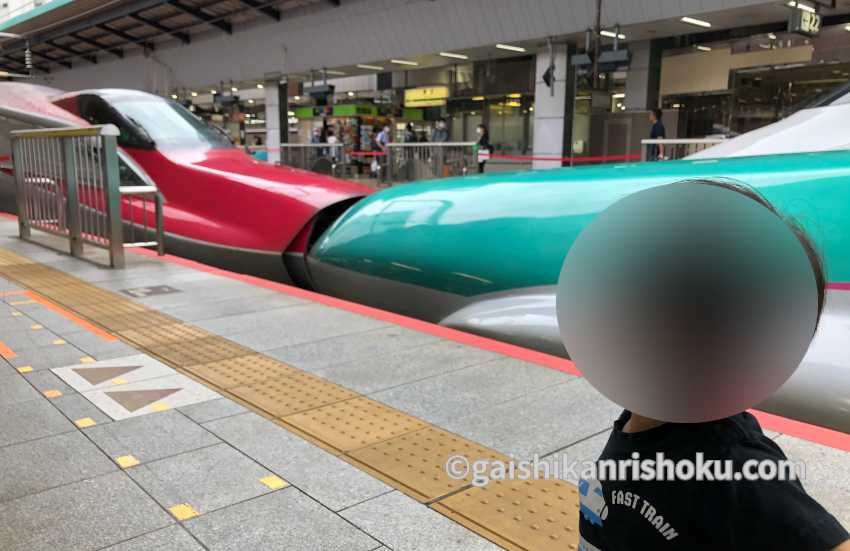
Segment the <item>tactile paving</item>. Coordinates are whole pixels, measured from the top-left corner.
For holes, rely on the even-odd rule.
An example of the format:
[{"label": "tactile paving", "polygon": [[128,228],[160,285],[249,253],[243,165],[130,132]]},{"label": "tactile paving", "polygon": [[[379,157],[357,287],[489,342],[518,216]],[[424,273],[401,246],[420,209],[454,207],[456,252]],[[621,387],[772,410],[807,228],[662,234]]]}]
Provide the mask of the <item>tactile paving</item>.
[{"label": "tactile paving", "polygon": [[170,344],[154,345],[144,348],[149,352],[160,357],[167,363],[180,367],[184,367],[215,362],[253,354],[252,350],[217,336],[203,338]]},{"label": "tactile paving", "polygon": [[296,414],[283,417],[284,422],[296,428],[301,432],[322,442],[333,449],[345,452],[374,444],[427,426],[425,422],[373,400],[363,397],[358,397]]},{"label": "tactile paving", "polygon": [[159,312],[147,310],[142,311],[126,313],[96,318],[98,324],[112,331],[117,332],[130,329],[156,325],[161,325],[177,323],[180,321],[165,314]]},{"label": "tactile paving", "polygon": [[425,428],[349,452],[347,456],[354,464],[363,467],[408,494],[423,502],[431,501],[469,485],[472,473],[458,480],[452,478],[447,474],[446,465],[450,457],[461,456],[473,460],[494,460],[507,461],[507,457],[447,431],[431,426]]},{"label": "tactile paving", "polygon": [[214,336],[211,333],[186,323],[175,323],[175,324],[148,326],[139,328],[120,331],[118,333],[123,339],[144,348],[195,340]]},{"label": "tactile paving", "polygon": [[269,379],[279,378],[285,376],[301,374],[301,371],[272,358],[258,354],[248,355],[210,363],[190,366],[186,370],[199,377],[221,388],[226,389],[238,386],[253,385]]},{"label": "tactile paving", "polygon": [[357,397],[356,393],[319,377],[302,372],[295,375],[266,380],[258,383],[229,389],[233,394],[263,410],[275,417],[281,417],[296,413],[321,407],[332,403]]},{"label": "tactile paving", "polygon": [[491,480],[487,485],[468,489],[432,504],[432,508],[506,548],[533,551],[547,551],[553,549],[576,550],[578,546],[579,497],[576,486],[568,482],[560,480]]}]

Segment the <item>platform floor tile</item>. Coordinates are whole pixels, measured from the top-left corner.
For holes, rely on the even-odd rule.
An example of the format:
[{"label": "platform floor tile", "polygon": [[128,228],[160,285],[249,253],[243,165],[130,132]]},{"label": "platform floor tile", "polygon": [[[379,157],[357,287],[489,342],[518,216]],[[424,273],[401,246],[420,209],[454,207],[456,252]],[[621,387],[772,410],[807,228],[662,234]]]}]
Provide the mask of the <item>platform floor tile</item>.
[{"label": "platform floor tile", "polygon": [[447,473],[447,462],[451,457],[461,456],[471,461],[482,460],[509,460],[504,455],[436,427],[429,426],[420,430],[406,434],[366,447],[352,451],[345,456],[347,460],[384,480],[420,501],[427,502],[443,497],[469,485],[473,473],[452,478]]},{"label": "platform floor tile", "polygon": [[494,481],[482,487],[471,488],[442,500],[432,507],[473,530],[484,535],[506,548],[541,551],[552,549],[574,550],[578,549],[578,530],[576,519],[579,513],[579,498],[576,486],[568,482],[555,480],[521,481]]},{"label": "platform floor tile", "polygon": [[177,411],[169,411],[162,413],[142,416],[98,426],[86,430],[87,436],[113,460],[121,456],[131,455],[143,463],[157,460],[219,443],[219,439],[212,434]]},{"label": "platform floor tile", "polygon": [[0,407],[14,406],[19,403],[34,400],[40,398],[39,392],[32,387],[25,379],[21,377],[10,376],[4,378],[0,387]]},{"label": "platform floor tile", "polygon": [[[82,395],[77,393],[72,394],[66,394],[58,398],[51,400],[51,404],[64,414],[70,421],[77,423],[78,421],[89,420],[84,422],[85,427],[78,427],[83,428],[112,422],[113,420]],[[92,421],[96,425],[90,425]]]},{"label": "platform floor tile", "polygon": [[283,417],[284,423],[336,450],[343,453],[364,447],[427,427],[424,422],[400,411],[364,397],[358,397]]},{"label": "platform floor tile", "polygon": [[299,373],[291,376],[286,376],[234,388],[230,390],[234,395],[250,403],[275,417],[281,417],[296,413],[321,407],[333,403],[358,397],[356,393],[320,377],[305,373]]},{"label": "platform floor tile", "polygon": [[245,407],[227,398],[220,398],[178,408],[182,413],[197,423],[204,423],[218,419],[244,413],[248,411]]},{"label": "platform floor tile", "polygon": [[462,417],[448,420],[442,425],[447,429],[461,434],[482,444],[518,457],[530,459],[536,454],[542,457],[610,427],[622,410],[591,387],[586,380],[576,378],[488,408],[478,410]]},{"label": "platform floor tile", "polygon": [[574,377],[565,373],[510,358],[503,358],[417,381],[372,394],[373,398],[435,424],[442,425],[448,420],[460,418],[472,412],[525,396],[531,392],[568,381]]},{"label": "platform floor tile", "polygon": [[294,549],[301,551],[370,551],[380,546],[379,542],[294,488],[290,487],[186,521],[183,525],[211,551]]},{"label": "platform floor tile", "polygon": [[495,353],[470,347],[451,341],[440,341],[393,354],[345,363],[317,371],[319,375],[325,376],[346,387],[364,394],[371,394],[378,391],[497,359],[501,357]]},{"label": "platform floor tile", "polygon": [[342,516],[394,550],[415,551],[497,551],[501,548],[433,510],[397,491],[393,491],[362,503],[341,512]]},{"label": "platform floor tile", "polygon": [[[11,404],[0,404],[0,446],[24,442],[75,430],[75,426],[57,409],[46,399],[40,396],[33,390],[37,399]],[[9,381],[3,380],[3,387]],[[28,385],[21,377],[20,381]]]},{"label": "platform floor tile", "polygon": [[113,419],[118,420],[150,414],[219,398],[220,394],[180,373],[168,376],[155,378],[113,387],[108,389],[84,392],[84,396]]},{"label": "platform floor tile", "polygon": [[138,466],[126,471],[143,489],[166,509],[179,504],[189,504],[201,515],[272,491],[260,480],[272,474],[252,460],[225,443],[211,446]]},{"label": "platform floor tile", "polygon": [[117,472],[63,486],[0,504],[0,549],[7,551],[56,551],[60,550],[93,551],[165,527],[174,521],[123,472]]},{"label": "platform floor tile", "polygon": [[52,372],[62,379],[78,392],[88,392],[94,390],[118,389],[125,385],[161,377],[176,375],[177,371],[162,363],[146,354],[136,354],[113,359],[77,364],[53,369]]},{"label": "platform floor tile", "polygon": [[117,470],[115,464],[107,457],[80,432],[71,432],[0,448],[0,463],[3,475],[0,479],[0,502],[6,501],[85,479],[92,478]]},{"label": "platform floor tile", "polygon": [[303,370],[314,371],[327,368],[342,363],[357,361],[368,361],[380,355],[394,354],[438,341],[438,337],[396,326],[375,329],[277,348],[266,351],[267,355],[292,364]]},{"label": "platform floor tile", "polygon": [[186,367],[187,371],[221,388],[228,389],[240,386],[253,385],[271,379],[301,374],[303,372],[272,358],[258,354],[253,354],[246,356],[242,356],[232,359]]},{"label": "platform floor tile", "polygon": [[341,459],[314,446],[272,422],[253,413],[246,413],[209,422],[203,426],[229,444],[251,457],[330,509],[337,511],[390,491],[390,487]]},{"label": "platform floor tile", "polygon": [[9,363],[14,367],[31,366],[35,371],[49,369],[74,364],[79,362],[81,358],[87,356],[85,352],[75,347],[69,343],[65,342],[64,344],[52,344],[44,347],[27,349],[20,352],[13,358],[9,359]]},{"label": "platform floor tile", "polygon": [[106,548],[102,551],[204,551],[203,547],[179,524],[175,524]]}]

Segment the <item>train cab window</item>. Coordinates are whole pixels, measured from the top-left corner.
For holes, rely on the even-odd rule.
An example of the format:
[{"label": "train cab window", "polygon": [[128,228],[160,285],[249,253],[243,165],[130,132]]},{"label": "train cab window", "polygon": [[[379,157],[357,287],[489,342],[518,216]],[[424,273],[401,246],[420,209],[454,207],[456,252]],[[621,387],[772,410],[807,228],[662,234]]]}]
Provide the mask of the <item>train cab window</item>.
[{"label": "train cab window", "polygon": [[146,149],[154,149],[154,142],[141,126],[131,120],[127,120],[110,105],[100,97],[95,95],[80,95],[78,101],[79,115],[89,123],[98,125],[113,124],[119,129],[118,144],[123,147]]}]

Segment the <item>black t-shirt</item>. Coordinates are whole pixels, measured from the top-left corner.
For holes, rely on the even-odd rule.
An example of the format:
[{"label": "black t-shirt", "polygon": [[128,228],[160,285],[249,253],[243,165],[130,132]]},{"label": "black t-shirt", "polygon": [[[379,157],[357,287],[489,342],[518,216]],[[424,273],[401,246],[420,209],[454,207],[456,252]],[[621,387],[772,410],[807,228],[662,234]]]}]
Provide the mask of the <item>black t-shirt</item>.
[{"label": "black t-shirt", "polygon": [[[605,476],[580,482],[580,551],[667,550],[789,550],[828,551],[850,538],[839,522],[806,493],[799,481],[763,481],[733,480],[647,481],[627,470],[621,481],[607,481]],[[600,461],[634,459],[636,451],[641,459],[656,459],[659,452],[672,461],[685,459],[696,462],[696,454],[701,451],[706,459],[729,459],[733,464],[728,473],[743,472],[744,463],[749,460],[784,461],[786,457],[779,447],[762,433],[760,426],[752,414],[744,413],[713,422],[694,424],[668,423],[639,433],[624,433],[622,429],[631,414],[626,410],[615,423],[612,433],[600,457]],[[717,473],[727,477],[727,471],[721,468]]]}]

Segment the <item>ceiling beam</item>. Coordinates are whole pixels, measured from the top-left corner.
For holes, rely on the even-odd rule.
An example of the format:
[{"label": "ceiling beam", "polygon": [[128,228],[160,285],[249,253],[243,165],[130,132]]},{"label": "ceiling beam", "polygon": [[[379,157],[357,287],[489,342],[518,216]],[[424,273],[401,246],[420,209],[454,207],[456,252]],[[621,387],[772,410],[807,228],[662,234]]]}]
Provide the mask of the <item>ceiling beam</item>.
[{"label": "ceiling beam", "polygon": [[104,44],[94,39],[82,36],[78,33],[70,33],[70,36],[84,43],[99,49],[101,49],[113,54],[119,58],[124,58],[124,53],[122,49]]},{"label": "ceiling beam", "polygon": [[273,7],[269,6],[264,6],[257,0],[241,0],[241,3],[252,8],[257,11],[262,13],[277,21],[281,21],[281,14],[279,10]]},{"label": "ceiling beam", "polygon": [[169,4],[182,11],[198,19],[218,28],[228,34],[232,34],[232,26],[228,21],[221,20],[195,7],[186,5],[178,0],[170,0]]},{"label": "ceiling beam", "polygon": [[124,31],[113,28],[105,24],[101,24],[96,27],[102,30],[124,40],[130,44],[138,44],[147,49],[153,51],[155,48],[153,42],[145,42],[146,38],[138,38],[131,35]]},{"label": "ceiling beam", "polygon": [[32,55],[60,65],[69,69],[72,68],[72,63],[63,59],[57,58],[53,56],[46,54],[33,50],[31,50]]},{"label": "ceiling beam", "polygon": [[45,43],[61,51],[63,51],[72,56],[78,56],[94,64],[98,63],[96,56],[78,51],[68,46],[64,46],[57,43],[53,40],[46,40]]},{"label": "ceiling beam", "polygon": [[138,14],[134,13],[129,16],[134,19],[163,33],[169,34],[177,38],[185,44],[189,44],[191,40],[189,35],[187,33],[176,31],[167,27],[156,21],[149,19]]}]

